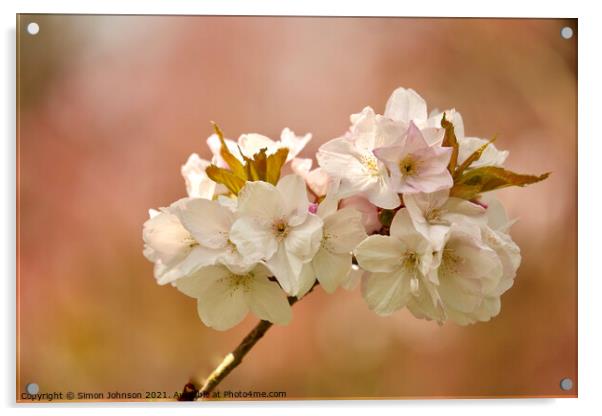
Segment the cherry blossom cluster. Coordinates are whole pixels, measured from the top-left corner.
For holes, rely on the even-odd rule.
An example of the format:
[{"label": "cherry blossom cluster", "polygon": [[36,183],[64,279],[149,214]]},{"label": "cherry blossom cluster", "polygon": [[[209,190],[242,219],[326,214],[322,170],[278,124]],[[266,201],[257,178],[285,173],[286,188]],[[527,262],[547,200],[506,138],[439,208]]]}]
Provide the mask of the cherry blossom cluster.
[{"label": "cherry blossom cluster", "polygon": [[250,311],[260,319],[286,325],[292,318],[290,299],[302,297],[318,284],[329,294],[341,287],[351,290],[361,278],[361,292],[369,308],[383,317],[405,307],[416,317],[444,323],[447,319],[463,325],[489,320],[500,312],[500,296],[512,286],[521,260],[520,251],[509,235],[510,222],[501,203],[491,196],[491,191],[508,186],[522,186],[543,180],[548,174],[538,176],[517,174],[502,167],[509,153],[497,149],[491,140],[465,136],[462,117],[455,109],[428,114],[425,101],[412,89],[397,88],[390,97],[382,116],[369,107],[350,117],[351,126],[343,136],[324,143],[315,155],[319,167],[312,169],[313,160],[297,157],[312,136],[298,136],[286,127],[277,141],[259,134],[244,134],[236,141],[225,138],[218,126],[207,141],[213,156],[210,162],[193,153],[180,170],[186,182],[187,196],[160,210],[152,210],[143,228],[144,254],[154,265],[154,275],[160,285],[171,284],[183,293],[197,299],[199,317],[206,325],[223,331],[239,323]]}]

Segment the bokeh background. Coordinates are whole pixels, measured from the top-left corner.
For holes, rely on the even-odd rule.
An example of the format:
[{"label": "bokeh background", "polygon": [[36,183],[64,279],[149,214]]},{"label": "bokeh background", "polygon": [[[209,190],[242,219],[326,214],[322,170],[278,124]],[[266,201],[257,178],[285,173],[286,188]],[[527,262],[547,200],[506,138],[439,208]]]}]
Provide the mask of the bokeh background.
[{"label": "bokeh background", "polygon": [[[467,327],[416,320],[405,310],[387,318],[378,317],[365,306],[358,289],[326,295],[320,288],[295,306],[292,324],[273,328],[222,385],[225,390],[287,391],[288,398],[575,395],[577,390],[577,242],[576,238],[577,146],[577,41],[560,37],[561,28],[568,25],[577,31],[577,20],[252,17],[173,17],[20,15],[18,29],[18,394],[32,381],[43,391],[179,391],[190,377],[203,377],[257,323],[253,316],[226,333],[204,327],[196,314],[195,301],[168,287],[158,287],[142,251],[141,229],[149,208],[164,206],[186,194],[179,168],[192,151],[210,157],[204,142],[211,132],[210,119],[218,122],[229,138],[253,131],[277,138],[283,126],[315,137],[301,155],[312,157],[320,144],[343,133],[349,127],[349,115],[369,105],[381,112],[389,95],[398,85],[416,89],[434,109],[456,108],[463,113],[467,135],[488,137],[498,134],[497,147],[511,150],[508,167],[526,173],[554,172],[547,181],[524,189],[512,188],[499,193],[512,217],[519,220],[511,233],[522,250],[523,260],[514,287],[502,297],[502,313],[492,321]],[[574,379],[575,387],[567,393],[558,384],[564,376]],[[27,34],[24,27],[34,20],[41,29],[35,37]]]}]

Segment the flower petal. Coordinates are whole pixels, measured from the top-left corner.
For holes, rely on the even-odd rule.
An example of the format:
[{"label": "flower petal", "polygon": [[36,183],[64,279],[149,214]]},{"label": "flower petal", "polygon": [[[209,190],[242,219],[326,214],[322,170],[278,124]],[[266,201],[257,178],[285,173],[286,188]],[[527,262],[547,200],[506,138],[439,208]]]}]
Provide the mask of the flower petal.
[{"label": "flower petal", "polygon": [[366,175],[366,169],[360,160],[363,156],[355,147],[352,141],[346,138],[339,138],[331,140],[320,147],[316,155],[316,158],[320,167],[326,174],[336,178],[344,178],[348,180],[354,189],[361,189],[363,185],[356,183]]},{"label": "flower petal", "polygon": [[225,268],[207,268],[192,276],[177,283],[177,287],[182,291],[197,298],[197,310],[200,317],[204,324],[221,331],[226,330],[234,326],[244,319],[248,311],[248,307],[244,295],[244,287],[241,285],[236,285],[236,276],[232,276]]},{"label": "flower petal", "polygon": [[218,249],[213,249],[200,246],[195,246],[182,261],[165,269],[160,276],[156,276],[158,280],[157,283],[160,285],[171,283],[181,278],[189,275],[202,267],[210,266],[214,265],[222,253],[222,251]]},{"label": "flower petal", "polygon": [[319,248],[322,238],[322,220],[316,215],[308,213],[305,222],[298,226],[292,227],[284,240],[284,246],[288,252],[294,255],[304,262],[310,260]]},{"label": "flower petal", "polygon": [[313,286],[316,280],[315,273],[311,262],[304,264],[301,272],[299,278],[299,288],[298,292],[294,296],[300,299],[302,297],[306,295]]},{"label": "flower petal", "polygon": [[268,155],[273,153],[277,150],[278,146],[276,142],[265,136],[260,134],[254,133],[248,133],[240,136],[238,140],[238,144],[243,154],[247,157],[251,158],[262,149],[267,149],[266,152]]},{"label": "flower petal", "polygon": [[183,226],[177,216],[166,209],[145,222],[143,228],[143,238],[146,248],[144,252],[146,257],[151,261],[155,262],[160,260],[163,264],[168,264],[179,261],[186,256],[190,249],[190,244],[194,242],[189,232]]},{"label": "flower petal", "polygon": [[418,234],[415,228],[413,223],[409,212],[407,208],[401,208],[395,215],[391,223],[390,230],[390,235],[400,240],[405,240],[413,238]]},{"label": "flower petal", "polygon": [[229,236],[229,232],[234,219],[233,213],[228,209],[222,206],[218,201],[202,199],[191,199],[182,204],[176,212],[185,228],[189,231],[199,243],[211,248],[222,248],[227,244]]},{"label": "flower petal", "polygon": [[384,316],[389,315],[405,306],[411,298],[410,281],[399,269],[399,271],[384,273],[371,273],[365,276],[362,280],[362,294],[370,309],[380,315]]},{"label": "flower petal", "polygon": [[290,149],[287,157],[287,161],[293,160],[302,150],[312,138],[312,134],[308,133],[303,136],[297,136],[292,130],[288,128],[284,128],[281,133],[280,140],[281,146]]},{"label": "flower petal", "polygon": [[352,257],[351,253],[335,254],[326,249],[322,248],[316,254],[312,261],[312,265],[316,274],[316,276],[321,285],[327,293],[333,293],[337,288],[344,281],[351,271],[352,261]]},{"label": "flower petal", "polygon": [[293,158],[290,165],[293,172],[294,173],[304,178],[310,172],[313,162],[312,158]]},{"label": "flower petal", "polygon": [[239,252],[244,256],[259,260],[260,259],[268,259],[273,256],[277,249],[278,245],[277,241],[271,230],[271,224],[260,218],[250,216],[240,218],[234,222],[230,231],[230,239],[236,246]]},{"label": "flower petal", "polygon": [[266,277],[262,278],[256,278],[245,292],[245,299],[251,311],[259,318],[277,324],[285,325],[289,323],[292,318],[292,312],[286,296],[277,283],[269,281]]},{"label": "flower petal", "polygon": [[368,272],[363,271],[360,267],[356,265],[352,265],[351,271],[345,280],[341,283],[341,287],[349,291],[354,290],[360,282],[363,275]]},{"label": "flower petal", "polygon": [[371,234],[381,229],[382,225],[378,217],[378,211],[377,207],[369,202],[366,198],[359,196],[352,197],[341,200],[340,205],[341,208],[348,207],[354,208],[358,210],[362,213],[362,223],[365,229],[366,233]]},{"label": "flower petal", "polygon": [[403,243],[396,238],[380,235],[374,235],[367,238],[357,246],[354,252],[359,265],[365,270],[375,272],[391,272],[397,269],[401,266],[402,257],[405,247]]},{"label": "flower petal", "polygon": [[281,194],[276,187],[266,182],[258,181],[253,182],[247,182],[240,192],[238,200],[238,211],[240,215],[255,216],[264,219],[270,223],[275,219],[282,219],[285,213],[285,203]]},{"label": "flower petal", "polygon": [[396,209],[401,203],[399,196],[391,185],[390,180],[387,175],[381,175],[373,186],[368,190],[364,192],[364,195],[370,202],[378,207],[386,209]]},{"label": "flower petal", "polygon": [[425,100],[417,93],[411,89],[405,89],[400,87],[395,90],[387,101],[385,109],[384,116],[397,121],[408,122],[412,120],[418,120],[423,121],[427,119],[427,106]]},{"label": "flower petal", "polygon": [[274,275],[282,288],[287,294],[292,296],[299,292],[300,282],[300,276],[303,265],[303,262],[296,256],[285,249],[284,244],[281,243],[276,252],[270,259],[266,261],[266,265]]},{"label": "flower petal", "polygon": [[[213,155],[213,163],[222,168],[229,168],[228,164],[225,161],[221,156],[221,142],[217,134],[212,134],[207,140],[207,144]],[[225,139],[226,146],[231,154],[232,154],[238,159],[242,162],[243,160],[239,150],[238,144],[234,141],[229,139]]]},{"label": "flower petal", "polygon": [[186,163],[181,168],[181,173],[185,180],[188,196],[192,198],[199,198],[212,199],[217,184],[206,175],[205,170],[211,163],[208,161],[201,159],[196,153],[192,153],[189,157]]},{"label": "flower petal", "polygon": [[224,266],[207,266],[209,267],[204,267],[191,275],[178,280],[176,286],[178,290],[188,296],[195,298],[201,297],[209,285],[210,285],[215,281],[226,277],[230,275],[230,272]]},{"label": "flower petal", "polygon": [[324,235],[326,239],[326,244],[329,250],[335,253],[349,253],[355,249],[357,245],[367,237],[362,221],[362,213],[354,208],[343,208],[328,216],[324,220]]},{"label": "flower petal", "polygon": [[288,219],[287,223],[291,226],[295,226],[301,224],[306,218],[308,214],[309,201],[307,195],[306,185],[302,177],[292,174],[293,175],[288,175],[280,179],[276,187],[282,197],[284,210],[283,215]]}]

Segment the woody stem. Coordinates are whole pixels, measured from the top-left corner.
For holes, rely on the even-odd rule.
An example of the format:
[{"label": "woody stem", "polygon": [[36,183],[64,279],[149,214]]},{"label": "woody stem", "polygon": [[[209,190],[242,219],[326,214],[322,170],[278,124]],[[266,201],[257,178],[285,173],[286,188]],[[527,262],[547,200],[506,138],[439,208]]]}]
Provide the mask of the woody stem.
[{"label": "woody stem", "polygon": [[[247,354],[264,335],[273,324],[268,321],[262,320],[248,333],[232,352],[227,355],[205,380],[199,389],[197,382],[191,381],[185,385],[182,393],[178,399],[180,401],[193,401],[199,398],[207,398],[210,394],[230,372],[240,365],[243,359]],[[299,299],[295,297],[289,297],[288,301],[291,306],[296,303]],[[312,288],[308,291],[308,295],[318,283],[316,282]]]}]

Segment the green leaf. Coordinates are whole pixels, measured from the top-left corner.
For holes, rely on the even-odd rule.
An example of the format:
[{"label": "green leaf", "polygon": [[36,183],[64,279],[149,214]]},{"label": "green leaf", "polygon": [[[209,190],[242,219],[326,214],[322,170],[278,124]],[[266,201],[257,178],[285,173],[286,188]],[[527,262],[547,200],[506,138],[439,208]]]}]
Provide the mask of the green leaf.
[{"label": "green leaf", "polygon": [[220,153],[221,156],[228,165],[234,175],[242,179],[243,181],[247,179],[247,170],[244,164],[234,155],[230,152],[225,142],[224,136],[222,131],[218,125],[214,122],[211,122],[214,130],[219,139],[221,144]]},{"label": "green leaf", "polygon": [[472,163],[479,160],[482,154],[487,147],[496,140],[495,136],[494,138],[484,144],[477,149],[471,154],[468,157],[460,166],[458,166],[453,174],[453,177],[456,178],[460,177],[465,170],[470,167]]},{"label": "green leaf", "polygon": [[266,168],[265,181],[270,183],[276,185],[280,177],[282,167],[286,162],[289,150],[286,148],[281,148],[273,154],[267,157],[266,162]]},{"label": "green leaf", "polygon": [[452,188],[450,194],[454,196],[466,199],[472,199],[480,193],[511,186],[524,186],[542,181],[548,177],[550,173],[546,173],[538,176],[534,175],[517,174],[500,167],[488,166],[477,168],[468,171],[460,177],[456,179],[456,182]]},{"label": "green leaf", "polygon": [[218,167],[214,165],[209,165],[205,171],[208,177],[217,183],[225,185],[231,192],[237,195],[244,185],[245,185],[246,181],[228,170]]},{"label": "green leaf", "polygon": [[441,125],[445,130],[445,133],[443,141],[442,146],[447,147],[452,147],[452,153],[448,167],[449,171],[453,174],[457,163],[458,154],[459,150],[459,145],[455,133],[454,127],[452,123],[446,119],[446,114],[444,113],[442,118]]}]

